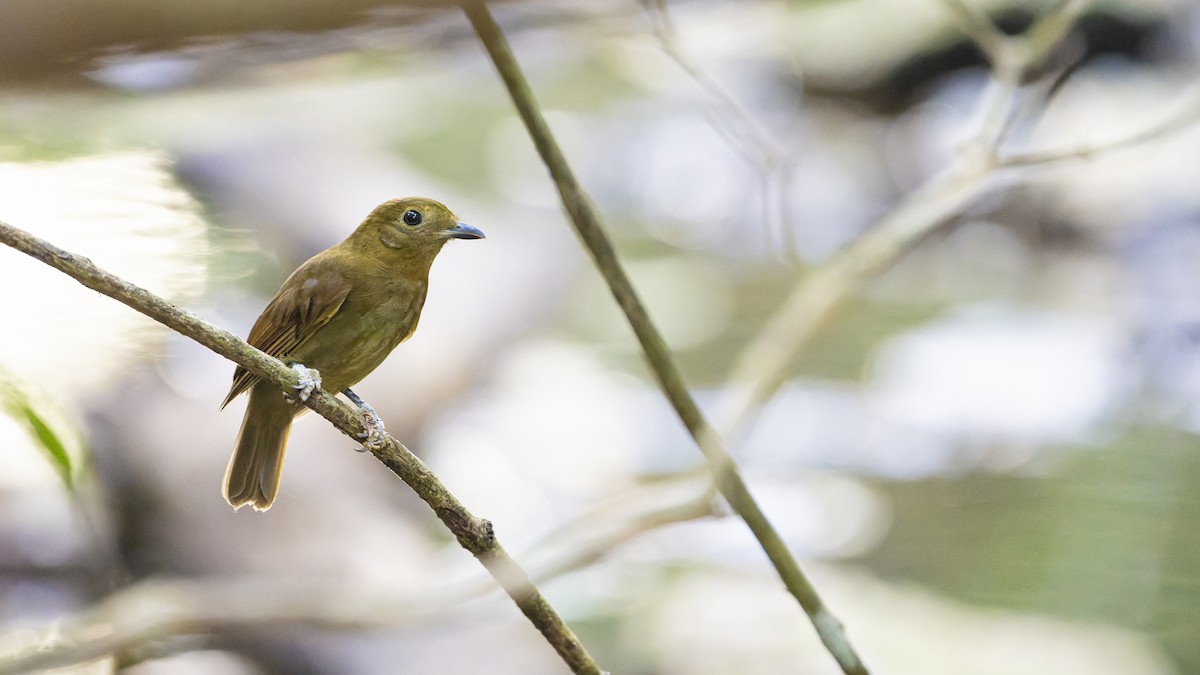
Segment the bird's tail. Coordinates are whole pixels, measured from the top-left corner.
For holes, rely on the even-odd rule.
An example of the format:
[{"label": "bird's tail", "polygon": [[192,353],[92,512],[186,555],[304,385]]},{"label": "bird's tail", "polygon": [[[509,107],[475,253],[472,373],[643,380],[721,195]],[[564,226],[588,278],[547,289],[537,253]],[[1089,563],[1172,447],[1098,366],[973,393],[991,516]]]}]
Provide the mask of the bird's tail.
[{"label": "bird's tail", "polygon": [[296,407],[284,399],[281,392],[270,384],[258,383],[251,388],[248,405],[224,479],[224,497],[235,510],[247,504],[257,511],[265,511],[271,506],[277,495],[287,441]]}]

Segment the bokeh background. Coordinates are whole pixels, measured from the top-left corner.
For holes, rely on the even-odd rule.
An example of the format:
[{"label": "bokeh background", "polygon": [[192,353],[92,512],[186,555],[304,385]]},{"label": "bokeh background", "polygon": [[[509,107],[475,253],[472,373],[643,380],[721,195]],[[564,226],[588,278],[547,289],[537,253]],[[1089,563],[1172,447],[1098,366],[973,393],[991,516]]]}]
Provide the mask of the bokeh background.
[{"label": "bokeh background", "polygon": [[[421,329],[357,390],[475,513],[486,518],[606,668],[624,674],[834,673],[836,669],[742,523],[706,495],[700,456],[650,378],[630,331],[561,213],[553,186],[461,11],[432,2],[289,0],[255,3],[159,3],[140,0],[11,0],[0,4],[0,216],[243,335],[286,275],[306,258],[342,239],[377,202],[414,193],[441,199],[489,239],[449,245],[435,265]],[[884,271],[867,275],[823,323],[735,451],[750,484],[875,673],[1159,675],[1200,670],[1200,131],[1181,123],[1129,149],[997,173]],[[0,655],[70,646],[80,625],[118,632],[163,625],[161,632],[69,672],[192,673],[551,673],[565,670],[547,645],[396,477],[314,415],[296,424],[278,503],[266,514],[230,511],[218,489],[244,403],[218,411],[233,365],[9,249],[0,249],[0,358],[7,415],[0,415]],[[702,404],[717,412],[738,357],[792,289],[961,156],[985,109],[990,69],[943,0],[672,1],[665,7],[628,0],[518,1],[495,6],[550,121]],[[1095,0],[1040,76],[1018,91],[1004,151],[1089,147],[1154,125],[1195,95],[1200,9],[1193,0]],[[966,1],[1014,35],[1059,4],[1048,0]]]}]

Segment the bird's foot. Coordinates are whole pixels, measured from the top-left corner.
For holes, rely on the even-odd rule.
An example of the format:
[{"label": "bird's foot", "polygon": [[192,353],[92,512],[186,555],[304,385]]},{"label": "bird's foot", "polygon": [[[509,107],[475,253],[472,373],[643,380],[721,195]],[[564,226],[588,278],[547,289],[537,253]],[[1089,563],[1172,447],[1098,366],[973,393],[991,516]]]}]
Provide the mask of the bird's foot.
[{"label": "bird's foot", "polygon": [[363,439],[362,446],[363,450],[376,450],[380,449],[385,445],[385,441],[387,434],[386,429],[382,420],[370,405],[365,405],[360,410],[360,414],[369,431],[364,435],[360,435]]},{"label": "bird's foot", "polygon": [[297,385],[293,386],[297,393],[294,398],[285,394],[285,398],[290,402],[305,402],[312,392],[321,387],[321,378],[318,370],[309,368],[300,363],[294,363],[290,366],[298,375],[300,379]]},{"label": "bird's foot", "polygon": [[352,391],[348,389],[343,393],[358,407],[362,419],[368,431],[358,435],[362,439],[362,445],[358,451],[378,450],[384,446],[387,433],[383,422],[375,410]]}]

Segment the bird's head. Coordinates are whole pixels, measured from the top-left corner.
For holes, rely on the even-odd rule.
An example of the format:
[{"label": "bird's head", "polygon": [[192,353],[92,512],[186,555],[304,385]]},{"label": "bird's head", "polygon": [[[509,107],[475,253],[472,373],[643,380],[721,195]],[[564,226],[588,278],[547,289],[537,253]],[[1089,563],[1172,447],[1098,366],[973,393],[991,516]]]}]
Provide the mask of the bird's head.
[{"label": "bird's head", "polygon": [[385,247],[406,254],[419,254],[435,255],[449,239],[480,239],[485,237],[481,231],[460,221],[457,216],[441,203],[431,199],[419,197],[389,200],[374,209],[353,235],[369,245],[377,246],[381,243]]}]

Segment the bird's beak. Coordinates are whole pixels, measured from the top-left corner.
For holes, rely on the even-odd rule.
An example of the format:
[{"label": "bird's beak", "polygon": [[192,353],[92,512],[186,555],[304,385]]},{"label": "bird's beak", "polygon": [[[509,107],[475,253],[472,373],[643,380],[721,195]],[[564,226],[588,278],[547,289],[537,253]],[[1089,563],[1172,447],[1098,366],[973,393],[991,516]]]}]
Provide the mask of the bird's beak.
[{"label": "bird's beak", "polygon": [[484,233],[478,229],[462,222],[458,222],[455,227],[449,229],[444,232],[444,236],[448,238],[469,239],[481,239],[485,238]]}]

